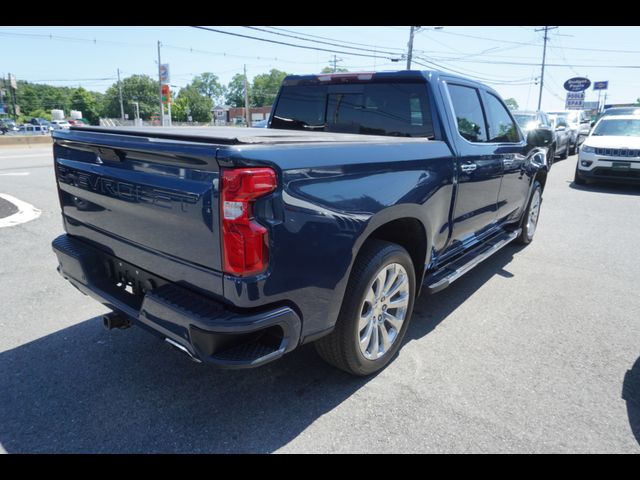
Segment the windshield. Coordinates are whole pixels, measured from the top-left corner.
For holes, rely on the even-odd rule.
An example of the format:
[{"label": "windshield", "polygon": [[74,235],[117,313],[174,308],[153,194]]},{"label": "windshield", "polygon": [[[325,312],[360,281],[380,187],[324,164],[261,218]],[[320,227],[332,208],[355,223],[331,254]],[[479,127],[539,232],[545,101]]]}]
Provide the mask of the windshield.
[{"label": "windshield", "polygon": [[640,114],[640,108],[619,108],[621,109],[616,109],[606,110],[603,115],[606,116],[628,115]]},{"label": "windshield", "polygon": [[592,135],[595,136],[633,136],[637,137],[640,136],[640,118],[638,119],[612,119],[602,120],[595,129]]},{"label": "windshield", "polygon": [[434,138],[434,134],[425,83],[385,83],[381,84],[314,85],[283,86],[273,114],[271,128],[394,136]]},{"label": "windshield", "polygon": [[535,122],[536,120],[536,115],[534,114],[522,114],[514,113],[513,115],[516,120],[518,123],[522,128],[526,128],[530,122]]}]

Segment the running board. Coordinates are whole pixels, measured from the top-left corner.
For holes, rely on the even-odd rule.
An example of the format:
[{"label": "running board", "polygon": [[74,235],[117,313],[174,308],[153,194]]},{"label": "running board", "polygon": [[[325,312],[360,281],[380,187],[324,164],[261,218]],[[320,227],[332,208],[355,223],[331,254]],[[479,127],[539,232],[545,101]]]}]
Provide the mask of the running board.
[{"label": "running board", "polygon": [[452,262],[444,266],[425,277],[423,284],[427,291],[431,294],[438,292],[449,286],[454,281],[472,269],[486,259],[517,238],[521,232],[520,228],[510,232],[502,233],[494,237]]}]

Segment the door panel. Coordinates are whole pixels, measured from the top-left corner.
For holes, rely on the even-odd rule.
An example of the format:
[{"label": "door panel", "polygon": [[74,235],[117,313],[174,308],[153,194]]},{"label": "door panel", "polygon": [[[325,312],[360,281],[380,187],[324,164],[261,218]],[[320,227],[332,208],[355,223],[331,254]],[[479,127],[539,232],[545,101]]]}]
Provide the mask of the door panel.
[{"label": "door panel", "polygon": [[471,86],[453,83],[448,85],[447,90],[451,107],[455,115],[458,129],[458,162],[457,166],[458,184],[453,217],[452,235],[450,248],[454,249],[474,243],[476,237],[494,225],[497,218],[497,200],[502,174],[502,159],[493,154],[494,147],[488,143],[487,127],[479,91]]},{"label": "door panel", "polygon": [[529,178],[526,174],[526,158],[524,154],[526,143],[521,137],[515,122],[504,103],[496,96],[488,92],[483,92],[483,99],[487,118],[490,141],[493,149],[491,154],[500,160],[503,170],[503,174],[497,202],[497,220],[501,222],[518,218],[527,200],[529,185]]}]

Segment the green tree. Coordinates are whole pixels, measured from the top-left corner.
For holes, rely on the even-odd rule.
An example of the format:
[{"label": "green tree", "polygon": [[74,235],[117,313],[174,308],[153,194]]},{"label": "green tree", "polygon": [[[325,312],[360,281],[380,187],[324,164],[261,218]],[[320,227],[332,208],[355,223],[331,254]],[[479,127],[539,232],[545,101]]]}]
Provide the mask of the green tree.
[{"label": "green tree", "polygon": [[511,110],[518,110],[519,106],[518,102],[513,98],[508,98],[504,100],[504,101],[507,107]]},{"label": "green tree", "polygon": [[214,74],[210,72],[205,72],[194,78],[191,84],[198,92],[198,93],[211,99],[212,103],[217,104],[224,100],[226,89],[219,81],[218,77]]},{"label": "green tree", "polygon": [[49,113],[53,109],[61,109],[68,113],[70,108],[73,89],[68,87],[59,87],[42,84],[35,84],[23,81],[18,81],[16,93],[16,103],[20,108],[22,114],[26,117],[37,117],[36,112],[44,111]]},{"label": "green tree", "polygon": [[[330,73],[334,73],[333,67],[327,66],[322,69],[321,73],[325,74]],[[338,68],[337,67],[336,72],[348,72],[349,70],[345,68]]]},{"label": "green tree", "polygon": [[[235,74],[227,85],[225,95],[225,103],[233,107],[244,107],[245,104],[244,99],[244,74]],[[249,88],[249,92],[251,95],[251,88]]]},{"label": "green tree", "polygon": [[210,122],[212,118],[213,99],[210,96],[202,94],[198,84],[194,78],[194,82],[181,89],[172,107],[172,118],[177,121],[188,121],[188,117],[191,116],[193,121],[200,122]]},{"label": "green tree", "polygon": [[84,118],[90,121],[91,124],[95,125],[99,124],[99,118],[100,114],[99,109],[99,105],[96,97],[82,87],[78,87],[71,96],[71,109],[81,111]]},{"label": "green tree", "polygon": [[[144,119],[148,119],[152,116],[160,114],[159,100],[159,82],[146,75],[133,75],[126,78],[121,81],[123,100],[125,111],[129,116],[129,118],[135,118],[135,106],[131,101],[139,101],[140,118]],[[111,118],[120,118],[120,108],[118,86],[115,82],[112,86],[107,89],[102,104],[101,116]]]},{"label": "green tree", "polygon": [[272,70],[268,73],[256,75],[253,80],[250,101],[251,106],[259,107],[272,105],[273,101],[274,101],[281,84],[287,73],[276,69],[270,69]]}]

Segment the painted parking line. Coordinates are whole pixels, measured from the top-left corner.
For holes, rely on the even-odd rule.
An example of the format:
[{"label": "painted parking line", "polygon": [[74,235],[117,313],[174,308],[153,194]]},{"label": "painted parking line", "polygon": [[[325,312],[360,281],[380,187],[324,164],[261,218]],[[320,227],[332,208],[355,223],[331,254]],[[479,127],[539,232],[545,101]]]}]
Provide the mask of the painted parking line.
[{"label": "painted parking line", "polygon": [[30,174],[29,172],[14,172],[10,173],[0,173],[0,176],[26,176]]},{"label": "painted parking line", "polygon": [[7,194],[0,193],[0,197],[10,202],[18,208],[19,211],[7,217],[0,219],[0,228],[13,226],[28,222],[37,218],[41,215],[41,211],[28,203]]}]

